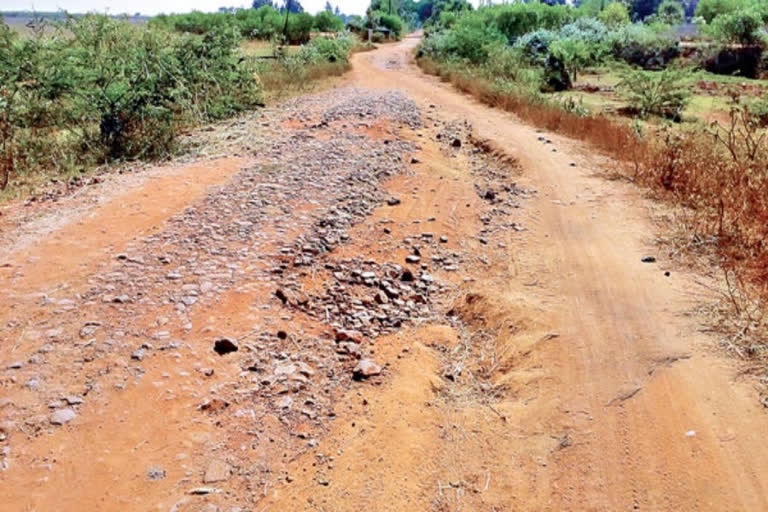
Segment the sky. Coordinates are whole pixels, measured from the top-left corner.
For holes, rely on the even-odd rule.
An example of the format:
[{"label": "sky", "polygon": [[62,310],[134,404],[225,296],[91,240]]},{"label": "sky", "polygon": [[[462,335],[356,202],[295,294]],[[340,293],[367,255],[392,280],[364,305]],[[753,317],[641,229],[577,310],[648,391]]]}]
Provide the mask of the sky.
[{"label": "sky", "polygon": [[[72,13],[81,13],[93,11],[103,12],[107,11],[109,14],[134,13],[138,12],[150,15],[161,13],[188,12],[192,10],[209,11],[214,11],[223,6],[232,7],[250,6],[250,1],[245,0],[98,0],[0,0],[0,10],[7,11],[29,10],[46,11],[52,11],[65,10]],[[363,14],[371,0],[331,0],[332,6],[338,5],[342,12],[349,14]],[[300,0],[305,10],[311,13],[315,13],[323,9],[326,0]]]}]

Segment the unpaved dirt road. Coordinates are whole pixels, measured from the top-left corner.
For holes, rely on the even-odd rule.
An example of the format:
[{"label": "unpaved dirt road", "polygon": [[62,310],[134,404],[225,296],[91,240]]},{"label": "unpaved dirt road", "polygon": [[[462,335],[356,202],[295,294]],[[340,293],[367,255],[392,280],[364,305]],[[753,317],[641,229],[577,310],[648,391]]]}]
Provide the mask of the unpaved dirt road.
[{"label": "unpaved dirt road", "polygon": [[409,61],[416,38],[356,56],[352,73],[335,89],[293,100],[247,125],[261,141],[234,156],[108,180],[54,206],[9,206],[0,219],[0,510],[121,510],[224,511],[245,510],[767,510],[768,452],[764,447],[768,420],[748,379],[739,377],[737,366],[717,353],[693,310],[708,299],[704,278],[680,270],[654,242],[658,228],[652,220],[664,211],[629,185],[605,180],[597,174],[613,164],[572,141],[525,126],[508,114],[487,108],[420,73]]}]

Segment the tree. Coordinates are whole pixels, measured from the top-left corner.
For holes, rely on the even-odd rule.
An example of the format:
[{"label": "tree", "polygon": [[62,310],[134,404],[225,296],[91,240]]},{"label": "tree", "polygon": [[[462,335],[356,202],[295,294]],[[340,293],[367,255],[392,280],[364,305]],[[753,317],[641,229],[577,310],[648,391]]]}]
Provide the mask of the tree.
[{"label": "tree", "polygon": [[304,12],[303,6],[301,4],[299,0],[285,0],[285,4],[279,8],[279,12],[284,13],[287,9],[291,14],[296,14]]},{"label": "tree", "polygon": [[637,20],[643,20],[649,16],[653,15],[656,12],[661,0],[632,0],[630,8],[632,19]]},{"label": "tree", "polygon": [[682,4],[677,0],[665,0],[658,5],[656,14],[659,21],[668,25],[681,25],[685,20],[685,13]]},{"label": "tree", "polygon": [[712,23],[713,20],[720,15],[729,14],[740,8],[746,7],[743,1],[739,0],[700,0],[696,6],[694,13],[696,17],[701,17],[705,20],[707,24]]},{"label": "tree", "polygon": [[333,12],[333,9],[329,1],[327,0],[325,4],[324,11],[327,12]]},{"label": "tree", "polygon": [[610,0],[580,0],[576,6],[580,12],[588,16],[593,17],[597,17],[608,5]]},{"label": "tree", "polygon": [[286,39],[288,37],[288,33],[289,15],[291,11],[291,8],[292,4],[291,0],[286,0],[286,4],[284,9],[285,11],[285,21],[283,31],[283,35]]},{"label": "tree", "polygon": [[314,17],[314,28],[319,31],[324,32],[338,32],[343,30],[344,24],[340,17],[336,16],[330,11],[322,11]]},{"label": "tree", "polygon": [[629,23],[630,21],[629,11],[626,6],[622,3],[615,1],[606,6],[598,15],[598,19],[611,28],[615,28]]},{"label": "tree", "polygon": [[431,20],[438,21],[440,18],[440,14],[444,12],[455,12],[470,11],[473,9],[472,4],[465,0],[434,0],[432,6],[430,17]]},{"label": "tree", "polygon": [[254,9],[258,9],[261,7],[266,6],[274,8],[275,4],[270,0],[253,0],[252,4],[252,8]]},{"label": "tree", "polygon": [[761,39],[760,30],[764,24],[760,14],[755,10],[750,9],[717,16],[712,23],[709,32],[720,42],[726,44],[731,44],[754,45],[759,43]]},{"label": "tree", "polygon": [[591,52],[588,43],[581,39],[573,38],[565,38],[554,40],[550,46],[550,51],[555,58],[562,62],[569,77],[571,83],[575,83],[578,77],[578,73],[588,65],[591,61]]}]

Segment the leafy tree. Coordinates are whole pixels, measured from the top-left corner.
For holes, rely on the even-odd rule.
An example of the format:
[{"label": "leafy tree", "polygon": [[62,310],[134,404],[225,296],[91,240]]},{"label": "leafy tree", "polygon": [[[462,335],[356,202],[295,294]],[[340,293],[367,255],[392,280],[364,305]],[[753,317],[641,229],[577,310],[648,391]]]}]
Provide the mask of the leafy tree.
[{"label": "leafy tree", "polygon": [[272,8],[276,7],[272,0],[253,0],[252,4],[252,8],[254,9],[258,9],[264,6],[267,6]]},{"label": "leafy tree", "polygon": [[615,1],[609,4],[599,13],[598,18],[601,21],[607,26],[613,28],[628,24],[630,21],[629,11],[623,3]]},{"label": "leafy tree", "polygon": [[578,10],[582,15],[592,17],[597,17],[609,4],[610,0],[582,0],[575,4]]},{"label": "leafy tree", "polygon": [[285,13],[286,9],[290,13],[295,14],[304,12],[304,9],[299,0],[285,0],[285,4],[279,8],[280,13]]},{"label": "leafy tree", "polygon": [[324,9],[324,12],[333,12],[333,8],[330,3],[329,1],[326,1]]},{"label": "leafy tree", "polygon": [[314,18],[309,14],[301,11],[290,16],[284,30],[285,37],[288,43],[293,45],[304,44],[310,41],[310,34],[314,24]]},{"label": "leafy tree", "polygon": [[399,38],[402,34],[404,27],[402,19],[395,15],[381,12],[377,13],[380,26],[382,26],[390,30],[394,37]]},{"label": "leafy tree", "polygon": [[319,31],[324,32],[338,32],[344,29],[344,24],[341,18],[335,15],[328,9],[317,14],[314,19],[314,28]]},{"label": "leafy tree", "polygon": [[631,0],[630,9],[632,19],[641,21],[655,13],[662,0]]},{"label": "leafy tree", "polygon": [[695,16],[703,18],[709,25],[718,16],[724,14],[729,14],[742,6],[743,2],[740,0],[699,0],[694,12]]},{"label": "leafy tree", "polygon": [[372,11],[376,11],[396,14],[401,12],[402,5],[400,0],[372,0],[369,7]]},{"label": "leafy tree", "polygon": [[364,29],[364,21],[362,17],[358,15],[351,15],[347,17],[347,26],[349,30],[358,33],[362,32]]},{"label": "leafy tree", "polygon": [[496,25],[500,32],[505,35],[511,44],[519,37],[538,28],[538,17],[535,11],[529,8],[528,4],[518,3],[509,5],[505,5],[495,9],[496,21]]},{"label": "leafy tree", "polygon": [[635,66],[639,66],[645,69],[664,69],[670,61],[677,57],[680,52],[678,39],[668,31],[659,31],[641,23],[635,23],[622,26],[610,32],[607,37],[607,42],[614,57]]},{"label": "leafy tree", "polygon": [[432,4],[431,15],[430,13],[429,21],[435,22],[439,20],[442,12],[464,12],[473,10],[472,4],[465,0],[434,0]]},{"label": "leafy tree", "polygon": [[723,14],[716,17],[709,28],[708,31],[715,39],[724,44],[735,44],[752,45],[759,44],[762,40],[761,28],[765,25],[758,11],[750,10],[734,12],[729,14]]},{"label": "leafy tree", "polygon": [[418,19],[423,23],[430,19],[432,15],[433,11],[433,0],[423,0],[418,3],[417,11]]},{"label": "leafy tree", "polygon": [[564,38],[553,41],[550,46],[551,54],[563,64],[571,82],[574,83],[577,79],[580,71],[593,62],[593,50],[587,42],[582,39],[574,38]]},{"label": "leafy tree", "polygon": [[685,20],[685,14],[683,6],[678,0],[664,0],[657,8],[656,17],[659,22],[669,25],[681,25]]}]

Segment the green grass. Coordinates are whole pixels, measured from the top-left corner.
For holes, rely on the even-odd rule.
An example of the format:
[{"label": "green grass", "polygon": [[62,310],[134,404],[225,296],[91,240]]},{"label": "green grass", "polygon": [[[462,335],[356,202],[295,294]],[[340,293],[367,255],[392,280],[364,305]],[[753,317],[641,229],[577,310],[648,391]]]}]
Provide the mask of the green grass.
[{"label": "green grass", "polygon": [[[733,88],[749,95],[753,94],[752,88],[757,87],[768,89],[766,81],[757,80],[734,76],[718,75],[700,70],[691,73],[683,83],[690,88],[692,93],[690,101],[684,112],[684,121],[689,123],[708,122],[715,120],[726,121],[730,106],[730,97],[728,93],[729,88]],[[572,99],[580,103],[594,113],[609,111],[615,111],[627,105],[613,92],[609,91],[588,92],[577,90],[572,90],[552,94],[560,100]],[[575,88],[588,85],[611,89],[620,82],[620,76],[617,70],[611,67],[600,67],[586,70],[580,74],[575,84]],[[705,90],[698,87],[699,82],[712,82],[717,86],[717,90]],[[748,89],[744,90],[744,84]]]},{"label": "green grass", "polygon": [[714,82],[718,84],[729,85],[733,85],[748,84],[765,88],[768,83],[764,80],[747,78],[739,76],[721,75],[708,72],[704,70],[698,70],[700,71],[693,72],[688,82],[694,84],[703,81],[707,81]]}]

